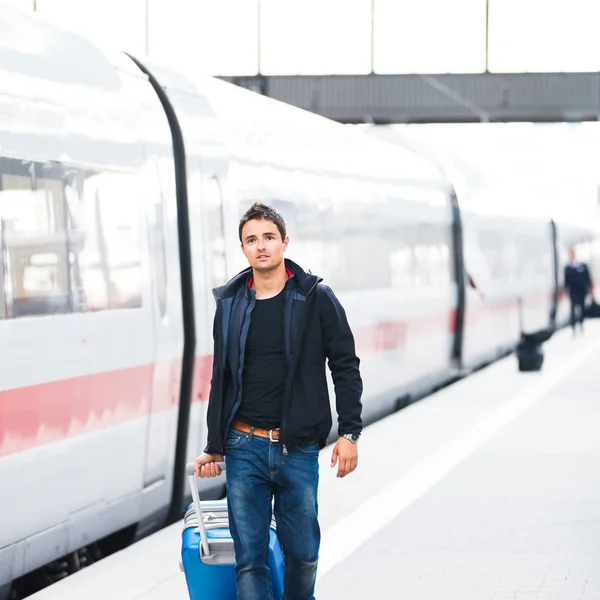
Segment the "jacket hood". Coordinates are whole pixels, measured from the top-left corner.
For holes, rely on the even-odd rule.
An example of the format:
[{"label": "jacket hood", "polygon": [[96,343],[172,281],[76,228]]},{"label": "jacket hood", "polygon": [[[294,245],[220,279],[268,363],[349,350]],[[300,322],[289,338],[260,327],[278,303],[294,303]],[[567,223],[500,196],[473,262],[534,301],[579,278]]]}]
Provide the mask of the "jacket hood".
[{"label": "jacket hood", "polygon": [[[307,296],[317,283],[323,280],[321,277],[305,272],[301,267],[294,262],[288,259],[284,259],[285,266],[292,272],[292,276],[288,280],[286,285],[295,285],[300,293]],[[224,285],[213,289],[213,294],[216,300],[224,299],[236,295],[243,286],[248,286],[249,280],[253,273],[250,266],[236,275]]]}]

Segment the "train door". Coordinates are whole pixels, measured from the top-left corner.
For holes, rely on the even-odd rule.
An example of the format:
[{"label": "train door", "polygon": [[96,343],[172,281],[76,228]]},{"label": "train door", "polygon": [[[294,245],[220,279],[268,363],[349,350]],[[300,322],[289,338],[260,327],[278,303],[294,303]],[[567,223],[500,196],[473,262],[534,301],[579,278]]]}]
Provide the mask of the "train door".
[{"label": "train door", "polygon": [[[175,203],[174,188],[170,194],[168,184],[159,174],[158,165],[154,164],[149,168],[147,181],[152,183],[148,189],[147,223],[150,254],[149,265],[154,352],[151,407],[148,428],[144,488],[164,482],[172,472],[177,423],[181,369],[182,335],[180,322],[181,316],[178,308],[181,304],[179,292],[180,282],[175,269],[169,269],[167,254],[167,233],[166,222],[169,218],[166,214],[168,203]],[[170,492],[170,486],[166,486],[164,493]]]},{"label": "train door", "polygon": [[559,274],[560,268],[557,229],[555,221],[551,219],[550,228],[550,235],[552,258],[552,270],[553,288],[550,315],[550,329],[555,331],[556,327],[559,297]]},{"label": "train door", "polygon": [[456,307],[451,324],[451,328],[454,332],[453,343],[451,355],[451,363],[454,368],[460,370],[462,367],[462,344],[464,328],[467,277],[471,277],[467,273],[465,269],[462,224],[460,206],[456,195],[453,191],[450,196],[452,211],[452,238],[453,268],[454,280],[456,291]]},{"label": "train door", "polygon": [[[223,210],[223,199],[220,181],[214,176],[202,177],[201,210],[202,233],[204,245],[204,267],[206,275],[204,281],[208,284],[204,319],[207,326],[207,333],[212,331],[212,327],[215,311],[215,304],[212,294],[212,289],[226,282],[227,272]],[[197,364],[198,374],[195,401],[200,401],[200,421],[203,427],[206,422],[206,414],[208,407],[208,396],[212,363],[203,359]],[[212,355],[212,334],[207,334],[204,339],[197,338],[197,350],[200,356],[205,357]],[[205,440],[201,439],[202,446]]]}]

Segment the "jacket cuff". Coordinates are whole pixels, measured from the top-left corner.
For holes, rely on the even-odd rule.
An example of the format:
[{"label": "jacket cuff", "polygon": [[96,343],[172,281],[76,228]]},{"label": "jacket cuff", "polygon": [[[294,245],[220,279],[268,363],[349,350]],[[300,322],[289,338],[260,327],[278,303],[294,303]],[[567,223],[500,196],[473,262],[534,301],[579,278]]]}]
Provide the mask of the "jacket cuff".
[{"label": "jacket cuff", "polygon": [[222,448],[220,449],[216,448],[214,445],[206,444],[208,445],[204,448],[203,452],[210,454],[217,454],[224,455],[224,452]]}]

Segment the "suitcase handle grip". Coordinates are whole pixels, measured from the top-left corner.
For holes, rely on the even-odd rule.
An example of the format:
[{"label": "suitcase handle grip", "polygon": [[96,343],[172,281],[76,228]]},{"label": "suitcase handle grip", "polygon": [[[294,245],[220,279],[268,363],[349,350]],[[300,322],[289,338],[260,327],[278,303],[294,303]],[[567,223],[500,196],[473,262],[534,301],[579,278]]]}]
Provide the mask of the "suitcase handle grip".
[{"label": "suitcase handle grip", "polygon": [[[201,535],[201,546],[205,556],[207,557],[211,556],[210,549],[205,529],[198,487],[194,470],[194,463],[188,463],[186,466],[186,473],[187,473],[198,523],[198,527]],[[221,471],[226,471],[226,466],[224,462],[217,462],[216,464],[220,467]]]},{"label": "suitcase handle grip", "polygon": [[[187,476],[194,475],[194,463],[188,463],[186,466],[186,472]],[[225,471],[226,469],[226,463],[224,462],[216,462],[215,464],[220,467],[221,471]]]}]

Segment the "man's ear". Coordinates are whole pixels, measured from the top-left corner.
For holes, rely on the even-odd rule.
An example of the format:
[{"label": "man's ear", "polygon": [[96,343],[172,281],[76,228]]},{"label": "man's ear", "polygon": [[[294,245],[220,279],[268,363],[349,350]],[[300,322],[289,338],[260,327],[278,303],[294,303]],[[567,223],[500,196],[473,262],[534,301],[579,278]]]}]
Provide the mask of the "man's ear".
[{"label": "man's ear", "polygon": [[286,236],[283,240],[283,251],[285,252],[289,244],[289,236]]}]

